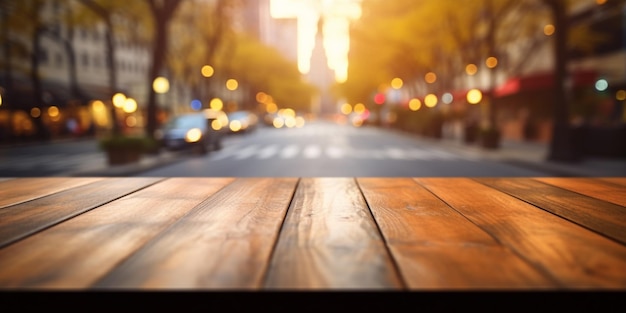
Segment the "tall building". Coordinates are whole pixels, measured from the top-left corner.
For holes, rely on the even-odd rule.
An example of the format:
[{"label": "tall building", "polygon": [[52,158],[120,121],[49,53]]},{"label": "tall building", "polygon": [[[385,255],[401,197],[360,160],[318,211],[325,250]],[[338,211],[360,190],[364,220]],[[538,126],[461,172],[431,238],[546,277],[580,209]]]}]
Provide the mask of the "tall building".
[{"label": "tall building", "polygon": [[319,92],[312,101],[312,113],[319,115],[325,115],[337,113],[337,107],[330,92],[330,88],[334,81],[334,72],[329,68],[326,54],[323,42],[323,18],[319,18],[315,43],[312,53],[309,72],[307,76],[309,82],[316,86]]},{"label": "tall building", "polygon": [[296,18],[272,18],[270,10],[270,0],[243,0],[241,13],[235,25],[240,25],[242,31],[252,34],[263,43],[276,49],[281,52],[283,56],[297,64],[298,58],[297,42],[298,42],[298,24]]}]

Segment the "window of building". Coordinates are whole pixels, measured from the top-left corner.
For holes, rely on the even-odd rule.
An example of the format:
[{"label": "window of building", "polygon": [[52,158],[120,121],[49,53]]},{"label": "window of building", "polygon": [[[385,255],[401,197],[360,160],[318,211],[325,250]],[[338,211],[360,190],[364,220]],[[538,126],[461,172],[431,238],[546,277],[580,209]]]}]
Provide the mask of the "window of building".
[{"label": "window of building", "polygon": [[39,63],[43,65],[48,64],[49,60],[49,55],[47,50],[43,48],[40,48],[40,50],[38,54],[39,56]]},{"label": "window of building", "polygon": [[56,53],[55,55],[54,62],[56,67],[60,67],[59,68],[63,66],[63,57],[61,53]]},{"label": "window of building", "polygon": [[83,53],[81,56],[81,62],[82,66],[87,67],[89,66],[89,55],[87,53]]}]

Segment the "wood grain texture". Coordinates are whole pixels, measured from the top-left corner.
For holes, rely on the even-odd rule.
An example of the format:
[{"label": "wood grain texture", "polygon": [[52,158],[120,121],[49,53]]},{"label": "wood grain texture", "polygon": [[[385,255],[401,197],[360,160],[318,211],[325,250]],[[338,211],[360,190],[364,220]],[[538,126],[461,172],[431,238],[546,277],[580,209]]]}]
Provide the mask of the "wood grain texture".
[{"label": "wood grain texture", "polygon": [[559,283],[561,288],[584,289],[588,288],[609,289],[622,289],[626,287],[626,247],[619,243],[534,206],[479,182],[482,178],[415,178],[418,182],[474,223],[496,238],[501,244],[506,246]]},{"label": "wood grain texture", "polygon": [[626,215],[626,186],[624,186],[599,179],[581,178],[574,177],[565,179],[566,178],[552,177],[538,177],[536,180],[546,183],[591,197],[616,204],[625,208],[621,211]]},{"label": "wood grain texture", "polygon": [[[228,178],[171,178],[111,202],[0,250],[0,286],[7,288],[20,287],[54,289],[59,288],[82,289],[90,286],[147,242],[181,218],[202,201],[233,180]],[[106,179],[110,182],[127,187],[133,184],[146,181],[124,178],[122,182],[117,179]],[[90,191],[99,194],[99,189]]]},{"label": "wood grain texture", "polygon": [[595,179],[599,179],[608,182],[621,185],[622,186],[626,186],[626,177],[598,177]]},{"label": "wood grain texture", "polygon": [[98,180],[88,184],[82,185],[30,201],[11,206],[0,210],[0,248],[49,227],[123,196],[145,187],[158,181],[163,178],[113,178],[104,180]]},{"label": "wood grain texture", "polygon": [[88,178],[54,177],[43,177],[39,178],[16,178],[16,179],[0,181],[0,210],[5,207],[13,205],[46,196],[54,193],[100,180],[103,178],[94,177]]},{"label": "wood grain texture", "polygon": [[151,242],[94,285],[95,288],[118,288],[221,289],[259,289],[275,243],[298,180],[297,178],[239,178],[199,205],[160,236]]},{"label": "wood grain texture", "polygon": [[413,289],[502,288],[531,288],[554,287],[554,283],[506,247],[502,246],[491,236],[410,178],[357,178],[358,182],[395,260],[409,287]]},{"label": "wood grain texture", "polygon": [[[543,182],[528,178],[519,178],[514,180],[503,178],[486,178],[479,181],[539,207],[590,229],[625,244],[626,240],[626,209],[622,206],[594,198],[577,192],[571,191]],[[570,179],[567,184],[571,187],[578,184],[578,189],[591,188],[593,180],[586,179],[582,181],[578,179]],[[597,185],[588,193],[601,194],[602,186]],[[607,193],[618,190],[606,188]]]},{"label": "wood grain texture", "polygon": [[265,287],[272,289],[333,289],[337,288],[360,289],[396,289],[403,288],[397,272],[385,248],[384,243],[354,179],[350,178],[302,178],[290,207],[269,268]]}]

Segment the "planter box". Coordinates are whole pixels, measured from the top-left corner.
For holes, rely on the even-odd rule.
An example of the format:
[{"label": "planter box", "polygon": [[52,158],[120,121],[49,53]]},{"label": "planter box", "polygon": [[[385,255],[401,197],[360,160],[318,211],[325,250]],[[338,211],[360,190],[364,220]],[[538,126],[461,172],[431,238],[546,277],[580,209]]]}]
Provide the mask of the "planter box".
[{"label": "planter box", "polygon": [[142,152],[134,149],[106,149],[108,164],[111,165],[117,165],[140,162],[139,161],[141,157]]}]

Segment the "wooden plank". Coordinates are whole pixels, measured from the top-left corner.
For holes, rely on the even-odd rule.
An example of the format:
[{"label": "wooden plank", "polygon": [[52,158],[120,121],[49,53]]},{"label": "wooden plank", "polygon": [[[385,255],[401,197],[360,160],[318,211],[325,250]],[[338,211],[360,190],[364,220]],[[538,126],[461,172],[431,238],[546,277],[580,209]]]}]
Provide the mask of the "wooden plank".
[{"label": "wooden plank", "polygon": [[[481,183],[482,178],[415,178],[418,182],[467,218],[493,236],[499,242],[508,247],[558,282],[560,286],[575,289],[622,289],[626,287],[626,246],[555,215]],[[508,178],[514,182],[520,178]]]},{"label": "wooden plank", "polygon": [[350,178],[302,178],[290,207],[269,268],[265,287],[271,289],[327,289],[344,288],[361,289],[382,288],[399,289],[403,287],[398,274],[386,249],[381,236],[354,179]]},{"label": "wooden plank", "polygon": [[[180,219],[202,201],[233,180],[228,178],[170,178],[97,208],[0,250],[0,288],[25,288],[46,289],[87,288],[165,229]],[[132,179],[124,178],[122,182],[112,178],[106,181],[129,186]]]},{"label": "wooden plank", "polygon": [[626,186],[626,177],[599,177],[596,179],[598,179],[616,184],[618,184],[622,186]]},{"label": "wooden plank", "polygon": [[41,177],[39,178],[18,178],[10,180],[0,181],[0,209],[12,205],[46,196],[54,193],[100,180],[103,179],[94,177],[86,178],[52,177]]},{"label": "wooden plank", "polygon": [[[69,189],[44,197],[5,208],[0,211],[0,248],[54,225],[106,203],[145,187],[162,179],[158,178],[140,177],[142,178],[114,178],[97,181]],[[81,178],[72,178],[80,181],[84,180]]]},{"label": "wooden plank", "polygon": [[129,258],[92,287],[97,288],[153,288],[250,289],[259,289],[275,242],[297,182],[298,178],[239,178],[202,203],[161,235]]},{"label": "wooden plank", "polygon": [[[479,181],[539,207],[620,242],[626,245],[626,209],[622,206],[589,197],[582,194],[564,189],[528,178],[509,179],[505,178],[484,178]],[[569,185],[573,185],[579,180],[571,179]],[[595,189],[596,194],[600,193],[601,187]],[[612,189],[606,189],[608,193]]]},{"label": "wooden plank", "polygon": [[[563,178],[557,177],[538,177],[536,180],[579,193],[591,197],[609,202],[626,207],[626,187],[599,179],[578,177]],[[621,212],[626,212],[626,208],[625,209]]]},{"label": "wooden plank", "polygon": [[358,178],[357,180],[376,221],[407,284],[412,289],[422,289],[509,288],[544,288],[556,286],[549,277],[545,277],[536,269],[519,257],[509,249],[499,244],[494,238],[436,197],[410,178]]}]

